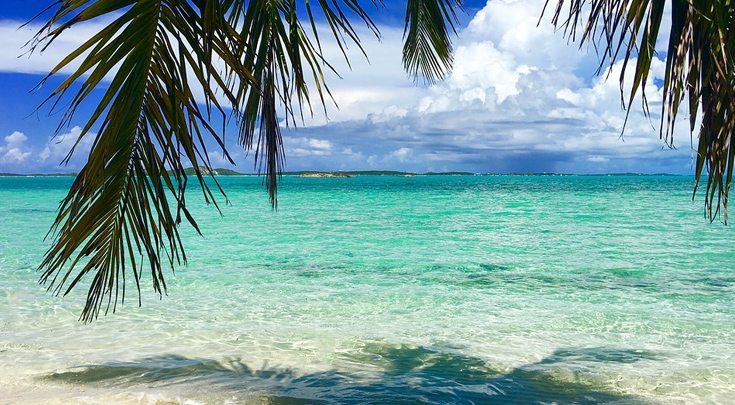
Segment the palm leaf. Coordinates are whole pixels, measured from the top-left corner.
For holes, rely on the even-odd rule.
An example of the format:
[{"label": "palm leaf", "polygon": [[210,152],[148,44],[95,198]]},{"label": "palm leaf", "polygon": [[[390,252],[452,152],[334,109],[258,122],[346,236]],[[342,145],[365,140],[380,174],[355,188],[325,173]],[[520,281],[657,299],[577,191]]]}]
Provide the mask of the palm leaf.
[{"label": "palm leaf", "polygon": [[[291,0],[260,0],[252,1],[234,0],[232,6],[238,17],[235,23],[240,26],[239,35],[242,39],[243,63],[256,79],[258,86],[241,87],[237,110],[240,123],[240,143],[247,149],[255,149],[256,168],[266,173],[266,184],[273,207],[277,207],[277,183],[284,163],[283,144],[280,123],[295,125],[297,112],[302,118],[305,110],[312,114],[310,84],[316,89],[320,104],[325,105],[327,97],[333,101],[324,77],[324,68],[336,72],[322,54],[320,38],[315,15],[318,11],[346,59],[348,42],[361,48],[359,35],[345,13],[350,12],[365,23],[377,36],[377,28],[361,5],[357,1],[330,2],[323,0],[317,1],[319,7],[315,10],[308,1],[302,3]],[[304,27],[298,16],[300,10],[305,10],[308,16],[309,28]],[[283,120],[278,117],[281,107],[283,111]]]},{"label": "palm leaf", "polygon": [[[347,59],[348,44],[361,48],[360,38],[350,19],[359,19],[377,36],[377,27],[358,0],[315,0],[316,7],[308,1],[274,0],[60,0],[48,9],[56,10],[33,41],[31,49],[49,47],[61,33],[79,23],[109,15],[116,16],[107,26],[62,60],[48,75],[53,75],[76,61],[80,66],[46,99],[53,109],[68,99],[68,107],[58,129],[70,123],[79,107],[97,87],[107,89],[82,130],[77,144],[87,135],[95,138],[86,163],[62,201],[50,234],[54,239],[41,265],[41,282],[57,294],[67,294],[87,276],[92,278],[81,320],[89,322],[125,301],[126,277],[132,276],[140,299],[140,283],[144,267],[150,271],[154,290],[160,294],[166,291],[163,269],[187,262],[178,227],[183,217],[198,231],[197,223],[187,209],[185,163],[192,165],[206,202],[218,204],[203,174],[212,172],[206,145],[214,142],[232,163],[224,143],[224,125],[220,132],[209,123],[218,115],[224,123],[231,115],[239,122],[239,141],[247,150],[255,149],[256,166],[266,173],[266,184],[274,209],[277,205],[277,184],[284,160],[281,125],[296,125],[297,117],[312,111],[312,87],[323,107],[331,95],[324,79],[324,70],[334,70],[322,53],[319,25],[324,25]],[[453,27],[456,2],[437,0],[436,4],[409,2],[406,33],[407,44],[421,44],[419,53],[403,53],[409,73],[434,80],[446,73],[451,63],[451,45],[448,34]],[[205,99],[195,99],[191,88],[200,87]],[[225,194],[213,177],[216,190]],[[309,24],[302,24],[304,10]]]},{"label": "palm leaf", "polygon": [[442,78],[447,74],[453,62],[450,30],[454,32],[457,21],[456,9],[461,9],[461,2],[454,0],[429,1],[421,0],[408,0],[407,4],[404,34],[403,61],[405,70],[414,78],[422,77],[430,83]]},{"label": "palm leaf", "polygon": [[[224,83],[221,73],[208,68],[210,63],[199,63],[214,52],[229,64],[229,70],[248,80],[238,59],[230,57],[223,41],[212,39],[208,50],[203,48],[200,39],[204,29],[200,19],[188,18],[200,14],[185,0],[109,1],[97,2],[65,1],[39,36],[37,41],[52,41],[61,32],[79,22],[114,12],[122,14],[58,65],[52,74],[77,59],[81,59],[80,67],[53,92],[49,99],[60,100],[76,81],[80,83],[64,119],[68,123],[77,108],[104,77],[111,75],[112,79],[98,106],[82,130],[78,142],[97,125],[99,129],[87,161],[62,202],[51,233],[54,240],[41,265],[43,272],[41,280],[57,293],[67,294],[87,274],[94,274],[81,319],[87,321],[95,320],[103,306],[114,311],[119,298],[124,302],[126,266],[131,267],[140,300],[141,263],[135,257],[145,256],[155,290],[160,294],[166,289],[162,267],[187,261],[177,227],[182,215],[197,229],[196,223],[186,208],[185,191],[187,181],[183,166],[186,160],[193,165],[206,200],[216,203],[214,196],[201,174],[210,168],[205,139],[209,137],[224,148],[223,140],[209,123],[210,116],[202,111],[192,92],[187,71],[192,70],[199,86],[204,87],[206,106],[220,106],[211,82]],[[219,88],[228,96],[234,100],[228,90]],[[212,37],[220,35],[214,29]],[[67,21],[55,26],[62,19]]]}]

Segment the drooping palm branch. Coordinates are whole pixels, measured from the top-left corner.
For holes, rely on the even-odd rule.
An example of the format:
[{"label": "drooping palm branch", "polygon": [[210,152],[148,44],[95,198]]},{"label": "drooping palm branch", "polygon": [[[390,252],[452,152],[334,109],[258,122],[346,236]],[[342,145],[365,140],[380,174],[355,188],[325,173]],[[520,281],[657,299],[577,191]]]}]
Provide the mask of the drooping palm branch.
[{"label": "drooping palm branch", "polygon": [[[676,118],[683,103],[688,103],[690,133],[698,137],[695,192],[706,176],[705,199],[706,214],[712,221],[722,212],[726,222],[729,192],[732,183],[735,152],[732,143],[735,126],[735,0],[587,0],[547,0],[545,11],[553,2],[552,23],[574,40],[581,33],[580,44],[592,43],[603,57],[601,66],[621,61],[623,67],[620,78],[622,95],[626,69],[635,69],[630,92],[624,100],[630,114],[630,105],[639,91],[642,96],[644,113],[649,115],[645,86],[656,50],[655,45],[660,35],[668,35],[660,128],[660,137],[673,147]],[[667,2],[671,5],[671,27],[669,33],[661,31]]]},{"label": "drooping palm branch", "polygon": [[[87,160],[61,204],[53,227],[54,241],[40,267],[44,270],[41,281],[58,292],[68,293],[87,273],[93,276],[82,318],[85,322],[96,318],[103,305],[114,310],[119,296],[124,300],[127,276],[131,276],[138,289],[143,269],[136,256],[145,255],[155,291],[161,293],[166,287],[161,267],[186,260],[178,230],[182,215],[196,228],[196,224],[186,207],[185,190],[187,183],[184,167],[185,160],[195,166],[205,199],[217,203],[202,175],[202,168],[210,168],[205,137],[211,138],[225,149],[222,138],[209,122],[211,115],[203,111],[192,92],[193,81],[204,89],[204,104],[210,112],[212,106],[221,110],[218,99],[214,97],[215,84],[225,81],[221,73],[210,68],[212,56],[215,52],[244,83],[251,79],[227,50],[221,26],[205,27],[200,19],[190,17],[199,14],[187,1],[173,2],[160,0],[136,1],[65,1],[42,32],[38,40],[52,42],[61,32],[77,23],[115,12],[122,14],[61,62],[50,74],[55,73],[75,60],[81,61],[79,68],[49,96],[58,103],[69,90],[76,90],[63,121],[69,121],[77,108],[105,77],[112,77],[100,102],[82,130],[77,143],[97,126],[97,132]],[[207,50],[200,39],[205,29],[211,30],[211,41]],[[233,99],[233,95],[225,88],[220,90]]]},{"label": "drooping palm branch", "polygon": [[[95,89],[104,89],[104,95],[82,129],[77,144],[85,137],[94,137],[87,161],[62,201],[50,234],[54,240],[41,265],[41,282],[57,294],[67,294],[86,277],[92,277],[81,319],[88,323],[125,300],[126,282],[135,282],[140,305],[140,283],[145,267],[150,271],[154,290],[160,294],[166,290],[163,269],[187,262],[178,227],[183,218],[199,231],[186,205],[187,178],[183,166],[192,165],[206,202],[217,204],[214,190],[225,195],[217,183],[207,183],[205,175],[212,172],[206,145],[216,144],[231,162],[224,138],[224,122],[231,116],[240,124],[239,143],[255,152],[256,164],[266,173],[266,184],[274,208],[277,204],[277,181],[284,160],[280,124],[294,125],[298,116],[311,111],[311,88],[315,89],[320,105],[332,98],[324,80],[324,69],[333,69],[321,52],[320,32],[336,42],[347,59],[347,44],[360,45],[360,37],[349,18],[358,18],[377,36],[378,30],[359,0],[303,0],[58,0],[49,9],[54,13],[37,35],[31,47],[49,47],[63,31],[83,22],[112,16],[112,22],[54,67],[49,77],[77,62],[78,67],[46,100],[55,107],[68,100],[68,108],[58,128],[68,125],[78,108]],[[410,0],[407,7],[404,60],[408,72],[433,80],[445,74],[451,65],[451,33],[459,0]],[[215,128],[212,122],[222,119],[222,128]]]},{"label": "drooping palm branch", "polygon": [[[421,0],[408,0],[404,34],[406,38],[403,49],[403,60],[405,70],[414,78],[424,77],[430,83],[442,78],[451,67],[453,63],[451,38],[449,34],[449,30],[455,31],[457,20],[456,10],[461,8],[461,2],[454,0],[428,1]],[[441,20],[444,24],[438,24]]]}]

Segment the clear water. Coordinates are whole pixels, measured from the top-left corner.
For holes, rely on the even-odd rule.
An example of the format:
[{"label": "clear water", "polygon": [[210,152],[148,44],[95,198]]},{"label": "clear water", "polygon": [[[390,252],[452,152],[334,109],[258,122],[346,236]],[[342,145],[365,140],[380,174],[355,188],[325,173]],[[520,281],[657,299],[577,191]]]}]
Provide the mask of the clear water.
[{"label": "clear water", "polygon": [[81,288],[65,298],[53,297],[38,285],[36,267],[49,243],[42,240],[70,178],[0,178],[0,402],[29,403],[427,403],[734,403],[735,395],[735,233],[731,227],[705,221],[700,202],[691,202],[691,177],[365,177],[346,179],[284,179],[278,212],[271,212],[259,178],[222,178],[232,203],[220,215],[202,203],[194,208],[205,236],[185,230],[190,264],[168,277],[169,295],[160,300],[146,283],[142,309],[132,299],[119,311],[88,326],[76,322],[85,290]]}]

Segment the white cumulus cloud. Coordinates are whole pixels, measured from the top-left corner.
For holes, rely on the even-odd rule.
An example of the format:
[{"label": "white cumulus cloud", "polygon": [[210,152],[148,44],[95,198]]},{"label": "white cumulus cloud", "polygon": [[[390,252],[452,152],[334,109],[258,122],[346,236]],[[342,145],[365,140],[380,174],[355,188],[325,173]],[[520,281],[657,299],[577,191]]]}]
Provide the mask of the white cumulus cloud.
[{"label": "white cumulus cloud", "polygon": [[33,153],[23,147],[27,137],[23,132],[16,131],[4,137],[5,144],[0,147],[0,167],[4,166],[8,166],[12,167],[25,162],[28,157]]},{"label": "white cumulus cloud", "polygon": [[13,133],[9,135],[4,138],[5,142],[9,145],[15,145],[24,143],[27,139],[27,136],[23,133],[18,131],[14,131]]},{"label": "white cumulus cloud", "polygon": [[82,167],[96,135],[95,133],[90,133],[81,139],[68,163],[62,166],[62,162],[67,156],[79,138],[81,131],[81,127],[73,127],[66,132],[53,136],[47,136],[40,142],[31,143],[28,136],[24,132],[16,131],[4,137],[5,144],[0,147],[0,172],[13,172],[26,173],[72,171],[77,171]]}]

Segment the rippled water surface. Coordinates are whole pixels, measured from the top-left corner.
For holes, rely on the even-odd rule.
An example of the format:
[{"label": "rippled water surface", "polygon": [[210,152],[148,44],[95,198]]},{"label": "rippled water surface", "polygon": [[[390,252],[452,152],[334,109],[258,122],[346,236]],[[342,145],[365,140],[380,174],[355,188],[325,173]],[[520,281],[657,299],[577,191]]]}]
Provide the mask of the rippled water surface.
[{"label": "rippled water surface", "polygon": [[86,290],[81,286],[65,298],[53,297],[37,284],[36,267],[49,243],[42,241],[71,178],[0,178],[0,403],[404,403],[570,403],[733,403],[735,396],[735,233],[731,227],[705,221],[700,202],[691,202],[691,177],[364,177],[345,179],[283,179],[278,212],[271,212],[259,178],[221,178],[232,204],[223,208],[223,216],[198,201],[194,189],[190,199],[204,236],[184,230],[190,266],[168,275],[169,295],[159,299],[145,279],[142,309],[133,298],[115,313],[87,326],[76,322]]}]

